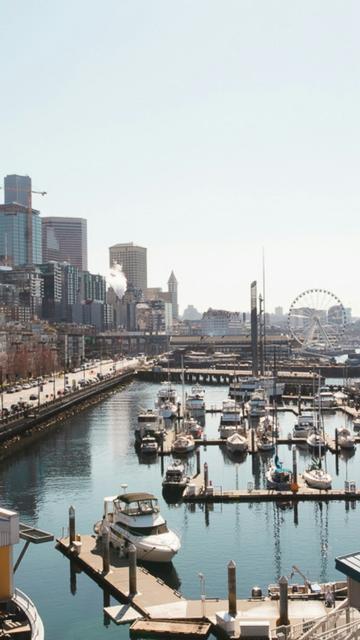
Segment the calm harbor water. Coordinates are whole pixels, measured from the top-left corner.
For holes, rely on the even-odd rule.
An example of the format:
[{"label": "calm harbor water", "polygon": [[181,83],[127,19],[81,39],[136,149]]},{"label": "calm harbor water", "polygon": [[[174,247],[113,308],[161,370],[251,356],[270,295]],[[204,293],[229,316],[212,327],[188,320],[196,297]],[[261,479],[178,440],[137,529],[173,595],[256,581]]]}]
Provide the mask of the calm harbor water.
[{"label": "calm harbor water", "polygon": [[[134,382],[93,407],[61,424],[57,430],[18,455],[7,460],[0,466],[0,493],[2,506],[19,510],[22,521],[36,525],[59,536],[67,526],[68,509],[71,504],[75,507],[78,533],[91,533],[93,524],[102,516],[103,496],[121,492],[121,483],[126,483],[130,491],[150,491],[159,497],[161,509],[170,526],[181,534],[182,547],[169,570],[162,569],[161,576],[189,598],[200,598],[199,572],[204,573],[207,597],[226,597],[226,565],[231,558],[237,562],[238,597],[248,597],[252,586],[258,585],[264,589],[282,574],[289,575],[293,564],[297,565],[311,578],[321,580],[340,578],[334,567],[334,557],[358,550],[360,505],[346,505],[342,503],[300,503],[297,512],[292,507],[280,508],[274,504],[216,504],[207,509],[193,505],[167,505],[161,495],[161,460],[143,463],[134,450],[134,430],[139,410],[153,407],[158,385]],[[16,585],[28,593],[38,607],[45,625],[47,638],[53,640],[76,640],[109,637],[128,638],[128,627],[104,626],[103,613],[103,591],[85,573],[77,574],[76,594],[70,592],[70,563],[50,544],[29,547],[16,575]],[[250,480],[258,487],[265,486],[265,472],[269,457],[247,457],[243,463],[233,463],[222,449],[210,446],[201,451],[201,462],[209,464],[209,476],[214,485],[229,489],[246,487]],[[343,487],[345,479],[360,482],[359,451],[353,455],[340,457],[337,476],[334,456],[327,453],[326,462],[333,479],[333,487]],[[220,404],[227,394],[226,386],[206,387],[207,405]],[[324,418],[326,430],[330,433],[348,421],[342,414],[330,414]],[[285,436],[291,429],[296,418],[291,412],[278,414],[281,432]],[[206,433],[208,438],[216,437],[220,416],[207,414]],[[286,445],[278,447],[281,460],[290,467],[292,457],[291,450]],[[298,455],[299,473],[310,460],[309,452],[299,450]],[[195,455],[188,459],[188,472],[195,472]],[[20,550],[20,544],[15,550],[15,558]],[[171,461],[165,457],[165,467]]]}]

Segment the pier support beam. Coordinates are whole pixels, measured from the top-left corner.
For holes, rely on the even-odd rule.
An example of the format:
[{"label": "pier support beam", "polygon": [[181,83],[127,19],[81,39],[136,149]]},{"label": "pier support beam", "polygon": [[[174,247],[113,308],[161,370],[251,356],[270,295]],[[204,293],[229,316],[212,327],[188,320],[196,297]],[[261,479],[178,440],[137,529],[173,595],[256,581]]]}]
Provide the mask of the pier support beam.
[{"label": "pier support beam", "polygon": [[228,612],[232,617],[236,617],[237,613],[236,588],[236,565],[234,561],[230,561],[228,564]]},{"label": "pier support beam", "polygon": [[199,475],[201,471],[200,458],[200,451],[198,448],[196,451],[196,475]]},{"label": "pier support beam", "polygon": [[297,483],[297,463],[296,448],[297,447],[293,446],[292,451],[293,473],[293,481],[296,485]]},{"label": "pier support beam", "polygon": [[205,492],[208,487],[209,480],[208,475],[208,465],[205,461],[204,466],[204,486]]},{"label": "pier support beam", "polygon": [[288,617],[288,581],[286,577],[282,576],[279,580],[280,595],[279,606],[280,613],[279,618],[276,623],[277,626],[286,626],[290,624]]},{"label": "pier support beam", "polygon": [[137,592],[137,566],[136,547],[132,544],[128,548],[129,568],[129,595],[134,596]]},{"label": "pier support beam", "polygon": [[70,548],[72,546],[74,541],[75,541],[75,510],[73,506],[70,506],[69,511],[69,544]]},{"label": "pier support beam", "polygon": [[109,573],[110,569],[110,541],[109,530],[105,527],[102,534],[102,548],[103,570],[103,574],[105,575]]}]

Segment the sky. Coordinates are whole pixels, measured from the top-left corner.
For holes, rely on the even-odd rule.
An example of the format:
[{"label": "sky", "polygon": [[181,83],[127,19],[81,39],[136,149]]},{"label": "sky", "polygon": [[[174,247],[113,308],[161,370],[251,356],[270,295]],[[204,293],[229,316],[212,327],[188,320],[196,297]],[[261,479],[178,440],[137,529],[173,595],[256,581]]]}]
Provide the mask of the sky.
[{"label": "sky", "polygon": [[360,4],[358,0],[117,0],[0,0],[1,111],[0,126],[0,177],[13,173],[32,176],[33,188],[48,191],[47,197],[34,196],[33,204],[43,215],[76,216],[88,219],[89,271],[107,274],[110,245],[130,241],[148,248],[148,285],[165,287],[172,269],[178,279],[180,309],[192,304],[202,311],[210,307],[244,311],[250,308],[250,281],[262,282],[262,253],[265,257],[267,311],[280,304],[286,311],[299,293],[310,288],[328,288],[360,316],[358,288],[359,235],[360,85]]}]

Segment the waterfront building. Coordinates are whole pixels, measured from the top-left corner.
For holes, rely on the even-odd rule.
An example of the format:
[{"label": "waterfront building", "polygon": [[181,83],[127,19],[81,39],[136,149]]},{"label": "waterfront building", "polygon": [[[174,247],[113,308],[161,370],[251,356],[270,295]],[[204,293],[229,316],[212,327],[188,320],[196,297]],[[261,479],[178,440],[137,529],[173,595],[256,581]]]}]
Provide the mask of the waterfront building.
[{"label": "waterfront building", "polygon": [[[0,204],[0,261],[2,265],[14,266],[30,264],[40,264],[42,260],[41,225],[40,212],[34,209],[29,209],[26,205],[15,203]],[[30,247],[28,241],[28,233],[29,215],[31,215],[31,225],[32,234]]]},{"label": "waterfront building", "polygon": [[183,321],[196,321],[201,320],[202,316],[202,314],[192,305],[188,305],[184,311],[183,316]]},{"label": "waterfront building", "polygon": [[109,248],[109,261],[110,267],[115,263],[120,264],[126,277],[128,286],[131,286],[144,292],[147,287],[147,249],[143,247],[137,246],[132,242],[130,243],[116,244]]},{"label": "waterfront building", "polygon": [[204,336],[205,335],[215,336],[240,334],[242,324],[241,321],[241,314],[237,312],[232,312],[224,310],[218,310],[210,308],[203,315],[202,319]]},{"label": "waterfront building", "polygon": [[150,301],[137,303],[136,308],[136,329],[139,331],[154,333],[159,333],[170,332],[172,325],[172,305],[170,302],[166,302],[162,300],[148,300]]},{"label": "waterfront building", "polygon": [[168,291],[171,295],[172,301],[172,314],[174,319],[178,319],[179,315],[178,302],[178,284],[177,280],[173,271],[172,271],[168,281]]},{"label": "waterfront building", "polygon": [[100,302],[104,304],[106,299],[106,281],[105,277],[98,274],[92,274],[87,271],[83,271],[81,274],[81,285],[80,283],[81,291],[80,296],[82,301],[89,302]]},{"label": "waterfront building", "polygon": [[68,217],[44,217],[42,220],[42,249],[44,262],[54,261],[61,262],[65,261],[76,267],[80,270],[86,271],[88,262],[87,251],[87,220],[82,218]]},{"label": "waterfront building", "polygon": [[31,208],[31,197],[32,189],[31,178],[28,176],[22,176],[14,174],[8,175],[4,178],[4,200],[5,204],[15,203],[23,205],[27,208]]}]

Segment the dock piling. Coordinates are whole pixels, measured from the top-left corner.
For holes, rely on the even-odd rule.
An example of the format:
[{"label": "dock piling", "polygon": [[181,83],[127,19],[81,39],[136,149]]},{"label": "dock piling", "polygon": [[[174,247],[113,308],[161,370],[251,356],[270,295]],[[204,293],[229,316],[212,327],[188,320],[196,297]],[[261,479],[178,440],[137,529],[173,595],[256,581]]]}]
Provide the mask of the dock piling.
[{"label": "dock piling", "polygon": [[102,548],[103,570],[103,574],[105,574],[109,573],[110,569],[110,543],[109,530],[106,528],[104,528],[102,536]]},{"label": "dock piling", "polygon": [[282,576],[279,580],[279,585],[280,591],[279,598],[280,596],[279,603],[279,607],[280,613],[279,618],[276,623],[277,626],[286,626],[290,624],[288,617],[288,581],[286,577]]},{"label": "dock piling", "polygon": [[137,591],[137,564],[136,549],[135,545],[131,544],[128,549],[129,567],[129,595],[136,595]]},{"label": "dock piling", "polygon": [[198,448],[196,451],[196,475],[200,475],[201,470],[200,461],[200,451]]},{"label": "dock piling", "polygon": [[69,506],[69,543],[70,547],[72,546],[75,540],[75,510],[73,506]]},{"label": "dock piling", "polygon": [[297,481],[297,463],[296,448],[294,445],[292,448],[292,452],[293,470],[293,481],[296,485]]},{"label": "dock piling", "polygon": [[208,465],[205,461],[204,466],[204,486],[205,492],[208,486],[209,481],[208,474]]},{"label": "dock piling", "polygon": [[231,560],[228,564],[228,612],[232,617],[236,617],[237,613],[236,587],[236,563]]}]

